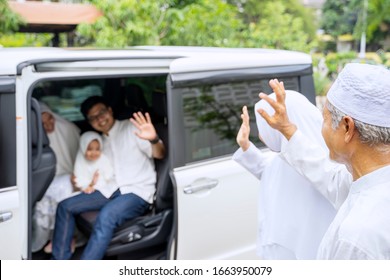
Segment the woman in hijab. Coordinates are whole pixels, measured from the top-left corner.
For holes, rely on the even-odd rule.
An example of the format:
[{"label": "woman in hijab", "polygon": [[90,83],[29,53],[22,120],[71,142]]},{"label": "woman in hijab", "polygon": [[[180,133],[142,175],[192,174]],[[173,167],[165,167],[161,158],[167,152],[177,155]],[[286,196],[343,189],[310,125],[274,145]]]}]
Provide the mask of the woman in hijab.
[{"label": "woman in hijab", "polygon": [[[50,142],[50,146],[54,152],[56,159],[56,171],[55,176],[42,199],[36,203],[33,215],[32,252],[40,251],[46,243],[51,239],[52,230],[54,229],[55,216],[57,204],[64,199],[70,196],[74,190],[71,181],[71,176],[73,172],[73,168],[79,144],[80,132],[77,126],[54,113],[51,110],[46,104],[40,102],[41,113],[43,126],[46,132]],[[50,245],[44,250],[49,254],[51,250]]]},{"label": "woman in hijab", "polygon": [[[257,253],[263,259],[315,259],[318,247],[323,236],[334,217],[336,212],[330,203],[318,192],[313,188],[307,180],[281,159],[279,153],[287,141],[280,132],[271,128],[257,112],[260,108],[272,115],[273,110],[267,102],[260,100],[255,107],[256,122],[260,138],[268,148],[274,152],[271,156],[264,154],[249,141],[249,115],[245,105],[241,117],[243,121],[237,136],[237,142],[241,148],[233,155],[233,159],[261,180],[260,195],[258,213],[258,228]],[[319,144],[323,149],[327,149],[321,136],[322,116],[318,109],[301,94],[294,91],[286,91],[286,105],[289,118],[296,124],[302,132],[314,142]],[[270,94],[271,98],[275,99],[275,94]]]}]

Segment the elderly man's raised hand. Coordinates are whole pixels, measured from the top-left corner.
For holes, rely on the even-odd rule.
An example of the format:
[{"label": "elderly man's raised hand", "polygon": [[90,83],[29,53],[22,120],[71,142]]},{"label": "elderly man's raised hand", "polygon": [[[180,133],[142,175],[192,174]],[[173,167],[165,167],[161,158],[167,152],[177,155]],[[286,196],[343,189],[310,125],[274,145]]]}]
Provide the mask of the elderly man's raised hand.
[{"label": "elderly man's raised hand", "polygon": [[151,141],[157,138],[157,134],[153,124],[152,125],[151,119],[149,113],[145,113],[145,115],[142,114],[142,112],[136,112],[138,113],[134,113],[132,118],[130,118],[130,120],[135,126],[139,130],[135,132],[136,135],[142,139]]},{"label": "elderly man's raised hand", "polygon": [[274,100],[264,93],[260,93],[259,97],[269,103],[274,110],[275,111],[274,115],[270,116],[266,111],[262,109],[258,109],[257,111],[266,121],[271,127],[279,131],[289,140],[293,135],[297,129],[296,125],[290,122],[287,113],[285,101],[286,97],[286,93],[285,91],[283,82],[279,82],[276,78],[272,80],[268,83],[275,93],[276,100]]},{"label": "elderly man's raised hand", "polygon": [[244,106],[242,109],[241,120],[242,118],[242,123],[239,131],[237,135],[236,140],[238,144],[242,149],[244,151],[245,151],[249,148],[250,144],[249,138],[250,132],[249,116],[247,108],[247,106]]}]

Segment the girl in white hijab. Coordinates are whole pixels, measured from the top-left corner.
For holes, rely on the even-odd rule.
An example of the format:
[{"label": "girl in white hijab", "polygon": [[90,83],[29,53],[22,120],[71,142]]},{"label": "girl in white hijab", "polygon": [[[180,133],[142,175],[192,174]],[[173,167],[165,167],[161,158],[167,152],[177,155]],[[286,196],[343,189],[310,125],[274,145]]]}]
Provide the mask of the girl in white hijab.
[{"label": "girl in white hijab", "polygon": [[[263,99],[255,105],[256,121],[260,138],[271,151],[275,152],[271,156],[265,155],[249,141],[249,116],[245,105],[242,116],[243,122],[237,137],[237,141],[241,148],[234,154],[232,158],[261,180],[260,196],[258,214],[258,230],[257,253],[262,259],[315,259],[320,242],[325,232],[335,216],[336,211],[326,199],[310,185],[308,181],[280,158],[279,153],[287,141],[279,131],[272,129],[257,112],[260,108],[272,115],[274,110]],[[321,136],[322,116],[318,109],[301,94],[294,91],[286,91],[286,103],[289,119],[298,126],[300,130],[315,143],[319,144],[323,149],[327,149]],[[271,98],[275,99],[275,94],[270,94]]]},{"label": "girl in white hijab", "polygon": [[[34,209],[33,220],[32,249],[33,252],[39,251],[51,238],[51,234],[54,227],[57,204],[64,199],[72,195],[74,190],[71,181],[71,177],[76,156],[79,144],[80,132],[77,126],[56,114],[45,104],[40,101],[40,106],[43,126],[50,142],[50,145],[56,157],[56,172],[53,180],[41,200],[37,202]],[[45,252],[50,253],[51,245],[45,247]]]},{"label": "girl in white hijab", "polygon": [[113,169],[108,158],[102,153],[103,149],[103,144],[101,136],[95,132],[90,131],[83,134],[80,139],[80,146],[75,163],[74,174],[76,178],[76,184],[84,193],[90,193],[96,190],[100,191],[107,199],[114,193],[117,188],[113,181]]}]

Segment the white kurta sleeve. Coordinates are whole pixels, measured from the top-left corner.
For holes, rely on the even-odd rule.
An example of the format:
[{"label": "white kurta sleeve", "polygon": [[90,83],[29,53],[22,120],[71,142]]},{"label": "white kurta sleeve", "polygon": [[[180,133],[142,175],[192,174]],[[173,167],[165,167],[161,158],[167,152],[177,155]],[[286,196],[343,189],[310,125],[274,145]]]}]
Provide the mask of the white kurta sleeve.
[{"label": "white kurta sleeve", "polygon": [[262,173],[267,165],[269,161],[270,157],[267,156],[263,153],[252,143],[250,143],[250,146],[245,152],[240,148],[234,153],[232,159],[238,163],[260,180],[261,178]]},{"label": "white kurta sleeve", "polygon": [[[363,250],[359,248],[355,245],[349,242],[341,240],[338,240],[336,244],[334,246],[334,250],[333,255],[329,257],[329,259],[340,260],[366,260],[375,259],[372,257]],[[318,256],[319,259],[321,259],[321,256]]]},{"label": "white kurta sleeve", "polygon": [[350,186],[352,182],[352,176],[348,171],[344,165],[332,162],[327,154],[319,145],[312,143],[298,130],[291,138],[287,144],[281,151],[281,157],[299,173],[308,179],[320,193],[328,199],[337,210],[339,208],[348,196]]}]

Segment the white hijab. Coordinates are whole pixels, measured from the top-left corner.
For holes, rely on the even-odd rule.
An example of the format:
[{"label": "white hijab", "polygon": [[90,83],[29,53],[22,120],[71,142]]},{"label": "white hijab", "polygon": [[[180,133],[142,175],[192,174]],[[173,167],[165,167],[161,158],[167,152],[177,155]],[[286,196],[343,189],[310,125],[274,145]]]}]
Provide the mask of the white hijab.
[{"label": "white hijab", "polygon": [[[297,259],[315,259],[318,247],[323,236],[334,217],[336,212],[329,202],[304,178],[278,156],[276,156],[263,172],[261,183],[259,213],[259,246],[261,255],[261,246],[277,244],[288,249],[294,253]],[[322,116],[318,109],[301,94],[294,91],[286,91],[286,105],[289,118],[298,128],[304,134],[315,143],[319,144],[323,149],[327,149],[321,134]],[[267,102],[260,100],[255,107],[256,121],[260,137],[271,150],[278,152],[288,143],[287,139],[278,131],[270,127],[257,112],[260,107],[271,115],[275,112]],[[275,94],[270,94],[271,98],[275,99]]]},{"label": "white hijab", "polygon": [[116,189],[116,188],[112,181],[114,173],[113,174],[113,169],[108,158],[102,152],[100,156],[97,160],[93,161],[87,160],[85,156],[88,146],[93,140],[97,140],[100,145],[100,151],[103,151],[103,144],[101,136],[95,132],[89,131],[81,135],[80,141],[80,147],[77,156],[74,171],[74,173],[78,187],[85,189],[92,181],[94,174],[98,169],[99,175],[98,180],[94,188],[102,193],[105,197],[109,198]]},{"label": "white hijab", "polygon": [[54,131],[47,134],[50,142],[50,146],[53,150],[56,156],[57,163],[56,166],[56,175],[69,174],[73,173],[73,167],[77,152],[79,143],[79,137],[80,132],[77,126],[54,113],[51,110],[46,104],[40,102],[41,113],[45,112],[50,114],[55,118]]}]

